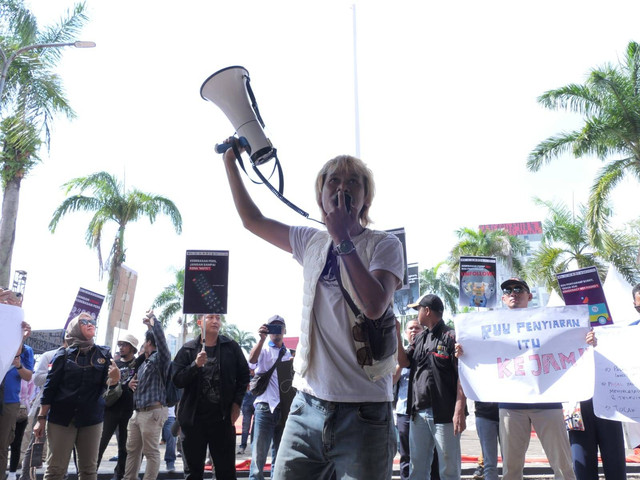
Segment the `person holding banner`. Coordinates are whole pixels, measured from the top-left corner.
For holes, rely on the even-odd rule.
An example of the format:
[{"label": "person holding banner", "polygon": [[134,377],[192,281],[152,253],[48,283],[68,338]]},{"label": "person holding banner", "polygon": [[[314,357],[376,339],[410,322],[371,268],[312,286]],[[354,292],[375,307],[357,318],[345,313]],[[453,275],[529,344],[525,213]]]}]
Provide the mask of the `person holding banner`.
[{"label": "person holding banner", "polygon": [[[31,347],[23,343],[32,331],[29,323],[23,322],[22,327],[22,341],[14,358],[10,368],[2,381],[4,388],[2,411],[0,413],[0,473],[4,476],[4,471],[7,467],[9,448],[12,444],[16,430],[16,421],[20,408],[20,393],[22,380],[30,381],[33,375],[34,359],[34,353]],[[15,468],[10,476],[15,480]]]},{"label": "person holding banner", "polygon": [[[593,399],[590,399],[577,403],[577,411],[571,412],[579,418],[579,426],[573,423],[567,422],[570,443],[574,469],[577,480],[597,480],[599,475],[598,464],[598,448],[602,461],[603,469],[606,480],[623,480],[627,479],[626,472],[625,443],[622,423],[618,421],[597,417],[594,412]],[[597,341],[595,331],[591,330],[587,336],[587,343],[596,347]],[[640,294],[640,285],[636,285],[632,292],[635,300],[636,293]]]},{"label": "person holding banner", "polygon": [[[503,458],[503,480],[522,480],[526,454],[530,441],[532,425],[536,432],[555,475],[555,479],[575,480],[575,475],[572,467],[571,450],[565,425],[562,407],[561,403],[499,403],[499,429]],[[502,300],[509,309],[526,308],[533,297],[527,283],[519,278],[511,278],[501,284],[501,288],[503,292]]]},{"label": "person holding banner", "polygon": [[[392,375],[397,365],[394,354],[374,361],[369,347],[355,327],[356,318],[339,283],[364,315],[371,319],[381,318],[392,302],[395,290],[401,287],[405,266],[401,242],[390,233],[368,229],[370,208],[374,197],[373,174],[361,160],[345,154],[327,161],[316,176],[315,197],[327,230],[287,225],[264,216],[249,194],[242,180],[233,150],[229,148],[224,155],[225,169],[236,209],[246,229],[275,246],[291,254],[302,265],[304,281],[302,322],[299,346],[294,361],[296,396],[292,404],[281,442],[274,479],[278,480],[311,478],[315,480],[353,478],[389,480],[397,447],[392,407]],[[237,145],[237,139],[231,138],[226,141]]]},{"label": "person holding banner", "polygon": [[441,480],[452,480],[459,479],[461,474],[461,456],[460,437],[466,426],[466,398],[459,381],[455,353],[455,331],[443,322],[444,304],[438,296],[433,294],[425,294],[416,303],[406,306],[418,310],[418,321],[426,329],[417,336],[404,355],[399,355],[399,366],[411,366],[411,380],[407,397],[411,400],[411,411],[412,417],[409,434],[410,452],[410,471],[409,480],[430,479],[430,469],[435,446],[437,453]]}]

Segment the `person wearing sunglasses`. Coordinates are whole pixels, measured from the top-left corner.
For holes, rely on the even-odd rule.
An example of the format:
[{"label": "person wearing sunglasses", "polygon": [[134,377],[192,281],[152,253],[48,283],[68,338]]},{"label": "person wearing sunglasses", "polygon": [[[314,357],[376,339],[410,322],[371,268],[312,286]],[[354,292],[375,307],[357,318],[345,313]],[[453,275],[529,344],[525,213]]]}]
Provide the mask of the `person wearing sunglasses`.
[{"label": "person wearing sunglasses", "polygon": [[435,448],[437,452],[440,480],[459,480],[461,473],[461,456],[460,437],[466,426],[466,398],[459,381],[455,353],[455,330],[446,325],[443,319],[444,305],[441,299],[435,294],[425,294],[417,302],[406,306],[418,310],[418,321],[425,330],[419,333],[403,355],[399,352],[399,366],[411,368],[407,398],[410,405],[411,422],[409,432],[410,466],[409,480],[429,478]]},{"label": "person wearing sunglasses", "polygon": [[[565,480],[575,480],[575,475],[572,464],[571,450],[565,425],[562,407],[562,403],[499,403],[499,432],[503,457],[503,480],[518,480],[522,479],[526,453],[529,445],[532,425],[535,430],[556,477]],[[528,285],[522,278],[513,277],[500,284],[503,292],[502,299],[503,303],[510,309],[521,308],[527,308],[533,296]]]},{"label": "person wearing sunglasses", "polygon": [[[224,155],[224,163],[235,207],[245,227],[260,238],[291,254],[303,267],[303,308],[300,340],[294,360],[294,386],[298,392],[292,403],[280,446],[274,478],[278,480],[308,478],[315,480],[353,478],[372,480],[388,480],[391,476],[396,447],[392,403],[392,378],[396,365],[394,354],[375,361],[357,325],[356,315],[347,302],[339,283],[364,315],[371,319],[380,319],[392,303],[395,290],[401,287],[405,265],[401,243],[395,235],[367,228],[370,222],[369,212],[375,192],[373,174],[362,160],[348,155],[341,155],[326,162],[317,175],[315,185],[316,200],[326,229],[288,225],[264,216],[249,194],[243,182],[233,150],[229,149]],[[237,144],[237,139],[231,138],[226,142]],[[400,332],[396,337],[401,345]]]},{"label": "person wearing sunglasses", "polygon": [[97,476],[97,460],[105,406],[103,394],[107,388],[115,388],[120,379],[120,371],[113,360],[109,348],[95,344],[96,322],[90,314],[84,312],[71,320],[67,328],[65,337],[68,347],[59,349],[54,358],[44,386],[41,402],[41,407],[33,433],[38,439],[44,435],[45,423],[49,449],[48,463],[44,478],[48,480],[62,480],[66,474],[72,450],[76,449],[79,480],[95,480]]}]

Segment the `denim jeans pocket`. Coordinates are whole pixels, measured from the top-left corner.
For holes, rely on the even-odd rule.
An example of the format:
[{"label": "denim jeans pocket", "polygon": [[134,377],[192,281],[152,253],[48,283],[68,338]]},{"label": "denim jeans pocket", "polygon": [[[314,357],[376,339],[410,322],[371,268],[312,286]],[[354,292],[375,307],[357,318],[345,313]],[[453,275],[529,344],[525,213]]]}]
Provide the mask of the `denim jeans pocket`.
[{"label": "denim jeans pocket", "polygon": [[389,403],[366,403],[358,406],[358,410],[357,414],[360,421],[372,425],[387,426],[389,419]]},{"label": "denim jeans pocket", "polygon": [[290,407],[290,410],[289,415],[299,415],[301,414],[303,410],[306,402],[297,395],[294,399]]}]

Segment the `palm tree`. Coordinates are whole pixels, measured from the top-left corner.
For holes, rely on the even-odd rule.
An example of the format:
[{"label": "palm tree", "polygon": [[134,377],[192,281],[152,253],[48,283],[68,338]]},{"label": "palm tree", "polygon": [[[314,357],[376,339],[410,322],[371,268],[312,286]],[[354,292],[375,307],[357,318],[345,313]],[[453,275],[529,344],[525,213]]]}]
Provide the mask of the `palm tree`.
[{"label": "palm tree", "polygon": [[438,295],[449,309],[452,315],[458,313],[459,288],[450,282],[451,275],[444,273],[438,273],[439,268],[446,262],[439,262],[436,266],[429,269],[422,270],[419,274],[419,289],[421,294],[429,292]]},{"label": "palm tree", "polygon": [[460,257],[468,255],[471,256],[486,256],[495,257],[506,265],[510,273],[521,276],[523,275],[523,266],[519,257],[524,256],[527,252],[528,247],[526,241],[510,234],[505,229],[489,230],[485,231],[466,228],[461,228],[455,232],[460,241],[452,249],[448,262],[451,274],[456,275],[460,267]]},{"label": "palm tree", "polygon": [[538,171],[542,165],[570,151],[577,158],[593,154],[603,162],[608,162],[598,173],[591,188],[586,218],[590,240],[593,245],[602,246],[600,233],[607,224],[607,200],[614,187],[628,174],[640,179],[640,45],[632,40],[627,47],[625,59],[616,66],[606,65],[592,70],[584,85],[572,84],[544,93],[537,101],[546,108],[567,110],[584,116],[584,124],[577,130],[557,134],[542,141],[528,156],[527,166],[530,171]]},{"label": "palm tree", "polygon": [[158,319],[166,329],[171,319],[180,314],[178,322],[182,327],[182,343],[185,343],[189,330],[194,333],[198,328],[197,322],[198,316],[192,314],[189,321],[188,315],[182,315],[184,296],[184,288],[185,270],[183,268],[179,270],[175,270],[175,282],[165,288],[156,298],[153,303],[153,308],[163,308],[162,312],[158,315]]},{"label": "palm tree", "polygon": [[629,282],[636,283],[640,272],[634,262],[637,243],[631,235],[618,232],[601,232],[601,248],[597,247],[591,243],[587,228],[586,209],[582,207],[577,215],[570,211],[564,204],[545,201],[535,198],[534,203],[548,208],[549,214],[543,223],[543,232],[542,243],[527,265],[528,277],[534,280],[561,295],[555,274],[571,270],[595,266],[601,279],[605,280],[609,262],[613,264]]},{"label": "palm tree", "polygon": [[153,308],[163,308],[162,312],[158,314],[158,319],[165,329],[168,325],[169,321],[177,314],[181,314],[183,309],[183,297],[185,272],[183,268],[179,270],[175,270],[175,282],[165,287],[163,291],[157,296],[152,305]]},{"label": "palm tree", "polygon": [[6,78],[1,78],[0,83],[4,82],[0,98],[0,112],[2,119],[0,126],[0,142],[2,149],[0,156],[0,166],[3,195],[0,223],[0,285],[8,285],[15,237],[21,181],[40,160],[38,153],[42,143],[49,145],[52,119],[57,112],[72,119],[75,115],[63,93],[62,85],[58,76],[52,71],[62,56],[59,48],[36,48],[21,52],[14,59],[11,55],[27,46],[70,42],[87,20],[84,3],[78,4],[57,24],[40,30],[34,17],[21,0],[0,0],[0,54],[3,69],[8,66]]},{"label": "palm tree", "polygon": [[252,348],[256,341],[256,339],[251,333],[246,331],[242,331],[234,324],[229,324],[223,323],[220,333],[234,340],[248,353],[250,352]]},{"label": "palm tree", "polygon": [[[177,233],[181,233],[182,219],[179,211],[173,202],[166,197],[145,193],[136,189],[126,190],[123,184],[110,174],[105,172],[98,172],[85,177],[78,177],[64,184],[67,195],[73,190],[77,190],[76,194],[66,198],[55,211],[49,225],[50,232],[54,233],[62,217],[69,212],[78,211],[94,212],[84,237],[89,248],[95,248],[97,252],[101,277],[104,271],[108,271],[108,293],[110,297],[110,312],[113,306],[113,294],[118,286],[113,284],[119,268],[125,261],[124,233],[127,225],[145,215],[152,224],[160,213],[169,217]],[[110,253],[106,261],[102,261],[101,243],[104,226],[110,222],[116,222],[118,229]],[[106,345],[111,346],[113,339],[113,326],[107,326]],[[87,190],[92,192],[93,196],[82,195]]]}]

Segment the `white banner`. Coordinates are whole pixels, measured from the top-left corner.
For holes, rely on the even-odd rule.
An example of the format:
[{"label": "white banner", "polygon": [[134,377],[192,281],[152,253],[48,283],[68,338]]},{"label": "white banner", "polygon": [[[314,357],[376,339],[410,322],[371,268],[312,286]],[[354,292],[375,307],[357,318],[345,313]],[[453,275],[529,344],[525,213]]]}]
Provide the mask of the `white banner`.
[{"label": "white banner", "polygon": [[637,350],[640,344],[640,326],[624,326],[611,325],[596,328],[597,345],[595,351],[595,375],[596,381],[593,401],[595,414],[599,417],[607,419],[630,422],[640,422],[640,357]]},{"label": "white banner", "polygon": [[22,332],[23,310],[18,307],[4,304],[0,304],[0,320],[2,323],[2,335],[0,335],[0,381],[6,374],[11,367],[15,356],[22,340]]},{"label": "white banner", "polygon": [[525,403],[574,401],[585,400],[592,397],[594,389],[594,371],[593,348],[589,348],[585,341],[589,328],[589,313],[586,305],[489,311],[457,315],[454,319],[457,341],[463,348],[463,354],[459,359],[459,375],[464,392],[469,399],[490,402]]}]

